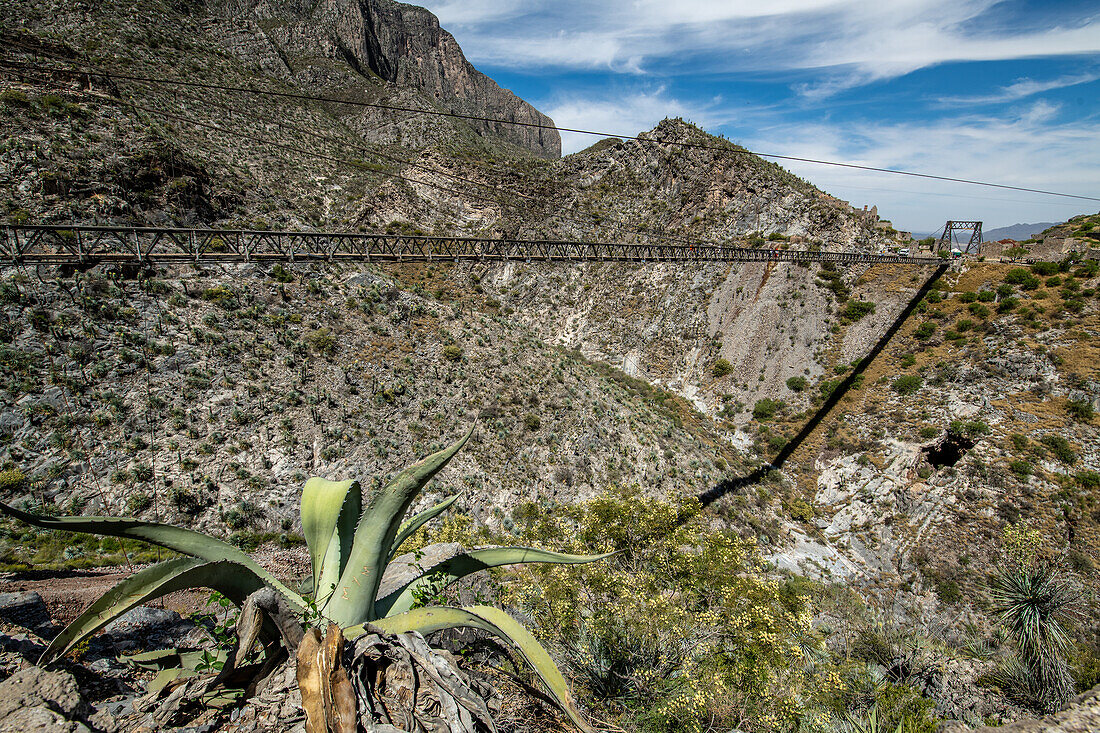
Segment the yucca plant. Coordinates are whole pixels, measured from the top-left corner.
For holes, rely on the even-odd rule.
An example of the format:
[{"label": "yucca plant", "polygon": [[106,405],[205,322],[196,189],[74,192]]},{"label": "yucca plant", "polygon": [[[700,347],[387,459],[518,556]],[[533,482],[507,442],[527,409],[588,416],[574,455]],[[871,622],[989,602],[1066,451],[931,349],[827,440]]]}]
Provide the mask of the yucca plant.
[{"label": "yucca plant", "polygon": [[[272,595],[313,627],[328,625],[324,643],[316,630],[301,645],[321,655],[328,654],[327,669],[338,663],[343,641],[371,633],[429,633],[455,627],[475,627],[502,638],[530,664],[556,702],[582,730],[590,730],[573,703],[566,682],[546,651],[522,625],[493,606],[415,608],[426,589],[437,589],[477,571],[498,566],[538,562],[569,564],[593,562],[607,555],[570,555],[527,547],[503,547],[472,550],[442,561],[382,598],[377,593],[385,570],[406,538],[451,507],[457,496],[402,521],[421,489],[467,442],[472,430],[454,444],[405,469],[388,484],[372,493],[365,508],[358,482],[311,478],[304,486],[301,509],[302,525],[311,560],[311,576],[299,593],[286,586],[239,549],[219,539],[176,526],[125,518],[95,517],[50,517],[30,514],[0,503],[0,511],[37,527],[137,539],[183,554],[132,574],[96,601],[49,644],[40,663],[53,661],[122,614],[140,604],[181,589],[206,586],[248,610],[262,594]],[[268,651],[279,646],[280,634],[290,653],[302,638],[300,627],[286,634],[285,619],[259,618],[253,608],[247,632],[238,628],[240,653],[246,655],[257,637],[266,641]],[[314,692],[303,689],[303,703],[307,709]],[[299,650],[299,682],[303,681],[303,650]],[[312,729],[326,730],[323,720]]]},{"label": "yucca plant", "polygon": [[1069,579],[1061,576],[1053,567],[1033,564],[1013,564],[998,570],[992,579],[991,588],[995,614],[1018,648],[1018,663],[1011,662],[1003,668],[1000,678],[1012,696],[1029,700],[1031,705],[1047,713],[1054,712],[1066,705],[1073,693],[1074,685],[1063,656],[1069,642],[1067,625],[1081,616],[1082,589]]}]

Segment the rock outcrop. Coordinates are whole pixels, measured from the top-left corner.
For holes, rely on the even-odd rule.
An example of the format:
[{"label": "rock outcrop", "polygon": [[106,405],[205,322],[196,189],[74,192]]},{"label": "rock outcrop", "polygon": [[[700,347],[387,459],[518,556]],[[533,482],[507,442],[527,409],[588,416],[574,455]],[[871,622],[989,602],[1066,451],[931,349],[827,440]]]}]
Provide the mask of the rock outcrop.
[{"label": "rock outcrop", "polygon": [[400,88],[416,91],[424,100],[454,114],[491,117],[530,125],[550,125],[546,128],[493,123],[470,119],[462,120],[479,134],[504,140],[550,160],[560,156],[561,141],[551,119],[470,65],[452,34],[441,28],[438,19],[427,9],[390,0],[324,0],[315,3],[302,0],[252,0],[228,2],[223,8],[238,23],[252,20],[290,73],[304,60],[313,63],[320,57],[346,64],[362,77],[374,77]]}]

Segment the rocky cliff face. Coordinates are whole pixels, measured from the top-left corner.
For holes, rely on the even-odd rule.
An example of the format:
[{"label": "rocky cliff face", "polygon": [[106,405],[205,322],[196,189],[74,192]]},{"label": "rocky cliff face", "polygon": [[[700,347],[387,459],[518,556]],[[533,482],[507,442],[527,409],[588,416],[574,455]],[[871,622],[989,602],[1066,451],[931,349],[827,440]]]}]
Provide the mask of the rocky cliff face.
[{"label": "rocky cliff face", "polygon": [[[300,71],[301,60],[319,57],[348,65],[362,77],[374,77],[398,88],[415,90],[428,103],[457,114],[498,118],[513,122],[552,126],[554,121],[474,68],[467,60],[453,36],[439,26],[438,19],[426,9],[389,0],[326,0],[306,3],[301,0],[254,0],[247,2],[234,1],[221,6],[220,15],[236,26],[247,25],[267,42],[251,47],[272,62],[272,54],[292,74]],[[561,153],[560,135],[552,129],[465,120],[479,134],[505,140],[545,158],[556,159]]]}]

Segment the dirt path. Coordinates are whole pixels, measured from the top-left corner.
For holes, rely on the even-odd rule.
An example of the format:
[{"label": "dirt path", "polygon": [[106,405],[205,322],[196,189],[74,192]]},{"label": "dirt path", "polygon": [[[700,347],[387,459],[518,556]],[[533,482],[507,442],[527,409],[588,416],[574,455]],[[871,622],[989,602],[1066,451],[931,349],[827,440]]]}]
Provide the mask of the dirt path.
[{"label": "dirt path", "polygon": [[[68,623],[113,586],[131,574],[131,569],[125,566],[81,570],[59,571],[33,571],[0,574],[0,593],[37,591],[45,602],[54,621],[60,623]],[[295,583],[292,579],[305,575],[309,570],[308,552],[302,547],[287,550],[271,548],[261,548],[252,555],[258,563],[284,581]],[[173,593],[146,604],[171,610],[186,615],[203,609],[210,595],[207,589]],[[148,566],[134,566],[134,571]]]}]

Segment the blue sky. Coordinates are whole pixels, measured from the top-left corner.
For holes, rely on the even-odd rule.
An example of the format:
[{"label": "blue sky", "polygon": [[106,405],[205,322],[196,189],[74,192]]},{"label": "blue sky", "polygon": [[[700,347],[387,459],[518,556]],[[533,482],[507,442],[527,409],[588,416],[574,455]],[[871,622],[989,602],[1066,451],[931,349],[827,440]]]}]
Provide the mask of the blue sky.
[{"label": "blue sky", "polygon": [[[984,0],[608,0],[418,0],[437,15],[478,68],[565,126],[637,135],[667,116],[679,116],[754,150],[991,181],[1100,197],[1100,2],[1032,2]],[[1098,203],[784,162],[787,168],[856,205],[874,204],[900,228],[923,231],[941,228],[946,219],[983,219],[989,228],[1022,222],[1061,221],[1075,214],[1100,210]],[[564,134],[564,153],[582,149],[598,138]]]}]

